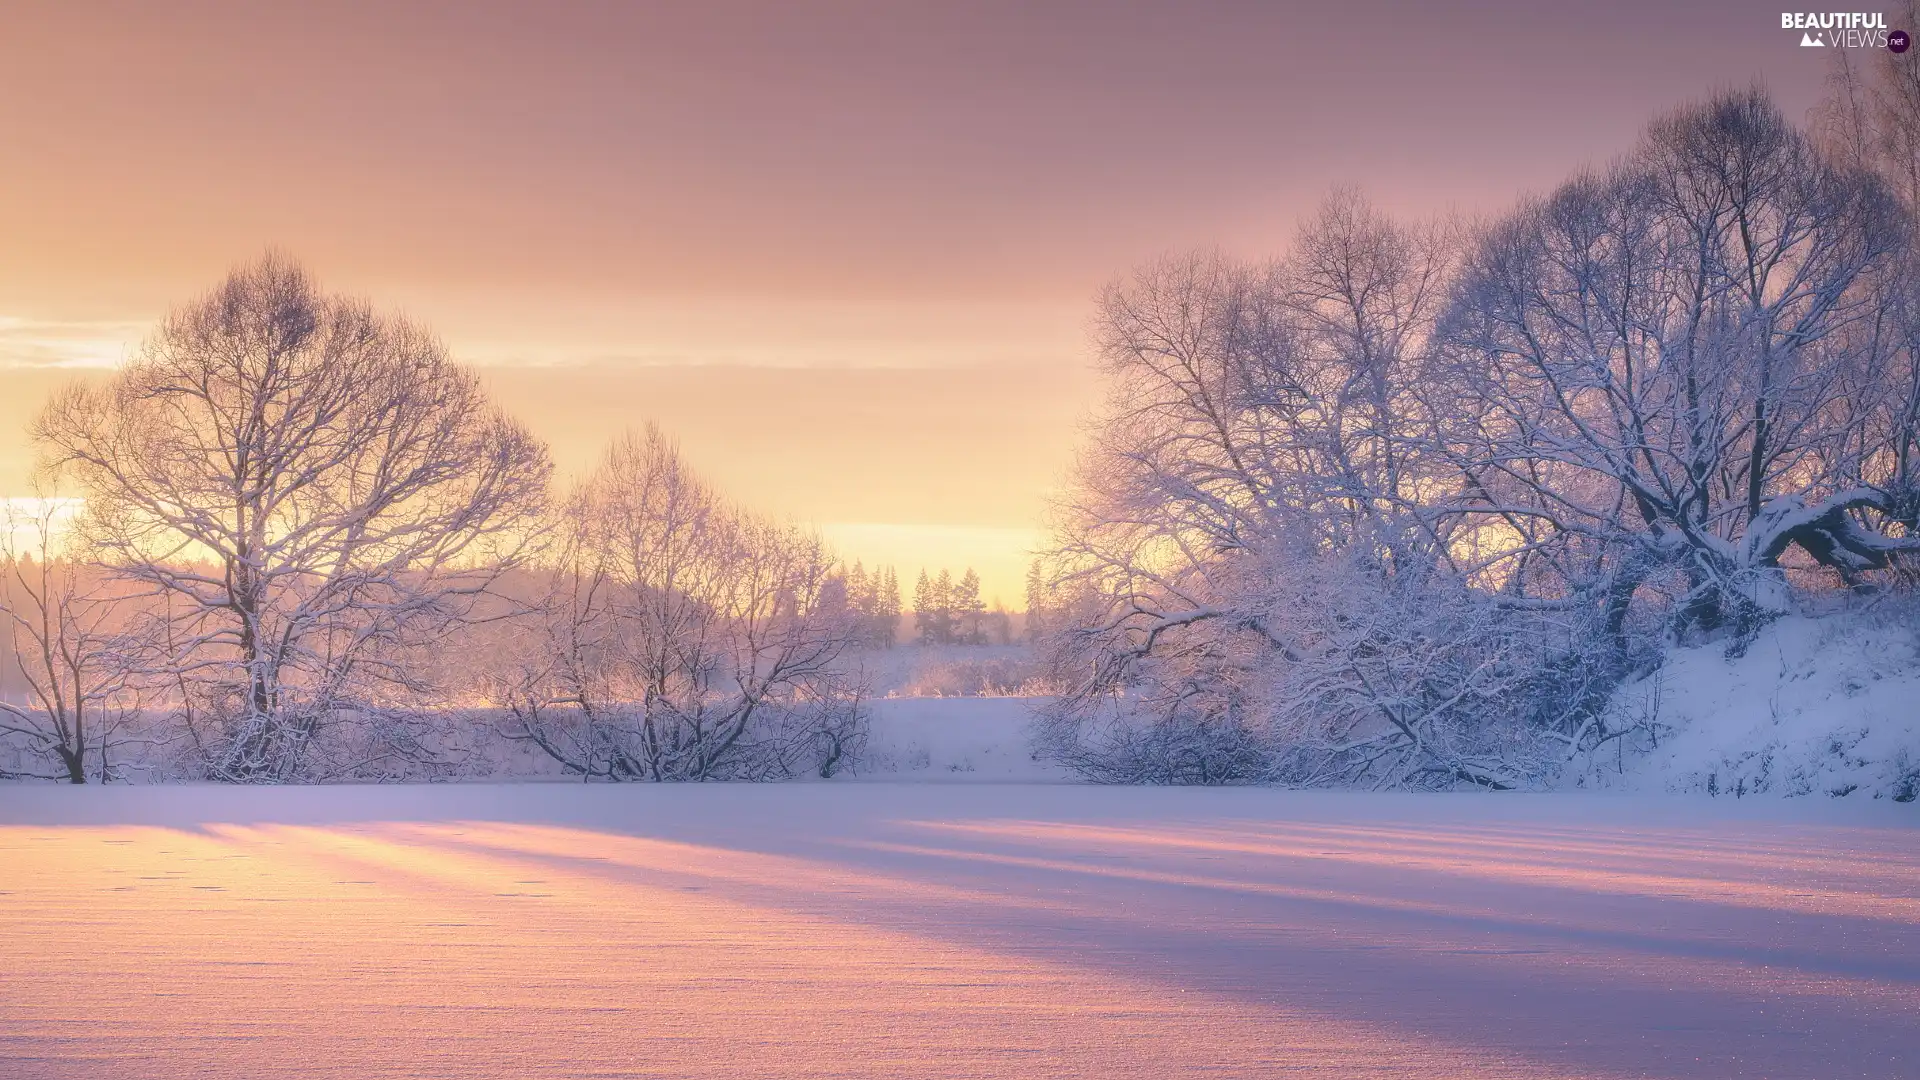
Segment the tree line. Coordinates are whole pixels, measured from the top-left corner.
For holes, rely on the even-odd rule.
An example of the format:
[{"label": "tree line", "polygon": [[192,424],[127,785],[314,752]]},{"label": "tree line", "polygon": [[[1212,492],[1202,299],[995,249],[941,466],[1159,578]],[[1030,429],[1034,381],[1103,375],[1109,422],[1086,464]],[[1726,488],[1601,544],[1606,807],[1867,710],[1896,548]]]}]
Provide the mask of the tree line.
[{"label": "tree line", "polygon": [[[656,427],[617,440],[590,478],[556,495],[546,447],[486,397],[478,378],[422,327],[351,298],[327,294],[292,260],[271,254],[166,318],[130,361],[103,382],[61,391],[34,421],[44,498],[0,527],[0,610],[14,695],[0,697],[0,741],[25,759],[7,773],[88,782],[151,766],[167,775],[241,783],[434,776],[480,734],[524,744],[585,778],[669,780],[830,775],[854,757],[864,733],[862,648],[893,645],[901,602],[893,569],[844,568],[814,533],[741,509],[702,480]],[[72,521],[55,520],[76,497],[83,508]]]},{"label": "tree line", "polygon": [[923,645],[968,645],[1009,644],[1012,639],[1011,617],[1000,608],[989,610],[981,595],[980,578],[969,566],[957,581],[945,567],[932,577],[922,570],[915,584],[913,609],[918,642]]}]

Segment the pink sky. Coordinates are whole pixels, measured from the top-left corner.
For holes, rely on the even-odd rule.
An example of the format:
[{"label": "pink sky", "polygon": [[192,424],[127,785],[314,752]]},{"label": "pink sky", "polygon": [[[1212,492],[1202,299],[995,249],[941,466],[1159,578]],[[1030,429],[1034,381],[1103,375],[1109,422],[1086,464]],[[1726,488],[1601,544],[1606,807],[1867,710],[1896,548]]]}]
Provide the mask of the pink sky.
[{"label": "pink sky", "polygon": [[439,329],[462,355],[495,368],[501,394],[576,467],[621,426],[659,419],[719,481],[744,499],[820,525],[869,562],[979,564],[991,592],[1018,603],[1017,576],[1095,389],[1083,343],[1091,298],[1104,281],[1165,249],[1215,244],[1252,254],[1280,251],[1298,216],[1334,184],[1356,183],[1400,213],[1489,212],[1625,148],[1651,113],[1726,84],[1762,77],[1794,116],[1818,95],[1823,60],[1758,3],[1494,4],[629,4],[18,4],[0,32],[0,497],[25,493],[26,452],[15,432],[54,379],[30,366],[111,364],[158,315],[272,244],[308,261],[327,284],[405,309]]}]

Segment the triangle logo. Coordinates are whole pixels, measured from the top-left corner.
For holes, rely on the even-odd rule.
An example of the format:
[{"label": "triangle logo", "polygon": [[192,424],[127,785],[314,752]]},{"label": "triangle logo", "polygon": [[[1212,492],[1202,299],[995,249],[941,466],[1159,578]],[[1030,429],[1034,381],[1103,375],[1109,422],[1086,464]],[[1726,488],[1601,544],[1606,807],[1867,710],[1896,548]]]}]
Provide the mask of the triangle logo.
[{"label": "triangle logo", "polygon": [[1803,38],[1801,44],[1802,47],[1824,47],[1824,42],[1808,33],[1803,33]]}]

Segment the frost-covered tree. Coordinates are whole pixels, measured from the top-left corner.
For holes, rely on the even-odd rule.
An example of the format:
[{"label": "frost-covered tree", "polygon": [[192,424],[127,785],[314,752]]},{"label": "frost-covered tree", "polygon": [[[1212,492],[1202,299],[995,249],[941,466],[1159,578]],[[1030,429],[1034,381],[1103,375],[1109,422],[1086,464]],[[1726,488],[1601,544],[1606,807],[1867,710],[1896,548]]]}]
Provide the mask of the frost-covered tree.
[{"label": "frost-covered tree", "polygon": [[[1840,456],[1879,497],[1886,516],[1909,536],[1920,535],[1920,387],[1920,69],[1903,55],[1881,50],[1862,64],[1851,50],[1835,50],[1827,95],[1811,117],[1811,135],[1838,164],[1877,174],[1904,203],[1908,242],[1891,271],[1875,277],[1880,315],[1858,335],[1868,362],[1850,371],[1839,421],[1854,437]],[[1902,26],[1920,23],[1920,2],[1906,0]]]},{"label": "frost-covered tree", "polygon": [[[0,508],[0,670],[13,678],[0,678],[0,742],[23,747],[38,766],[17,771],[24,776],[80,784],[113,779],[120,764],[115,757],[140,735],[143,699],[138,644],[127,632],[123,598],[105,576],[72,556],[61,536],[69,510],[65,500],[41,498]],[[6,683],[17,683],[22,693],[17,701],[5,694]]]},{"label": "frost-covered tree", "polygon": [[900,599],[896,574],[891,566],[877,567],[870,574],[861,562],[857,561],[845,575],[845,588],[849,610],[860,622],[863,643],[876,648],[892,648],[895,642],[900,611]]},{"label": "frost-covered tree", "polygon": [[666,435],[651,427],[615,442],[599,469],[565,505],[560,544],[549,567],[556,588],[534,634],[524,637],[515,664],[494,687],[508,738],[532,743],[570,771],[590,780],[647,781],[786,778],[803,771],[829,776],[852,762],[866,730],[855,653],[865,629],[846,603],[834,560],[816,535],[735,508],[695,475]]},{"label": "frost-covered tree", "polygon": [[[1855,49],[1833,50],[1827,94],[1810,117],[1810,134],[1835,161],[1844,166],[1878,173],[1909,207],[1920,206],[1920,68],[1908,55],[1873,49],[1866,60],[1857,59]],[[1910,28],[1920,25],[1920,0],[1903,0],[1893,25]]]},{"label": "frost-covered tree", "polygon": [[902,599],[895,567],[888,566],[877,571],[872,608],[868,614],[872,625],[873,640],[882,647],[891,649],[895,646],[902,609]]},{"label": "frost-covered tree", "polygon": [[953,585],[949,599],[953,629],[953,639],[957,642],[970,645],[983,645],[987,643],[986,606],[981,596],[979,576],[972,568],[968,567],[958,582]]},{"label": "frost-covered tree", "polygon": [[148,673],[169,683],[172,705],[207,777],[231,781],[272,782],[346,774],[392,756],[415,753],[403,705],[420,690],[417,649],[467,617],[493,582],[524,559],[528,528],[542,507],[549,469],[545,448],[489,402],[476,375],[454,362],[440,342],[420,327],[354,299],[322,293],[303,269],[276,254],[236,271],[211,293],[171,314],[128,364],[100,385],[73,387],[50,402],[34,431],[49,466],[70,480],[87,502],[76,530],[94,560],[147,595]]},{"label": "frost-covered tree", "polygon": [[1884,361],[1885,277],[1899,265],[1906,232],[1899,206],[1870,174],[1831,163],[1757,91],[1726,94],[1656,121],[1639,151],[1608,170],[1582,176],[1489,229],[1468,260],[1448,326],[1448,351],[1479,409],[1458,430],[1487,521],[1528,521],[1524,536],[1584,537],[1619,550],[1623,592],[1667,567],[1684,578],[1679,628],[1711,632],[1730,619],[1746,627],[1781,603],[1780,556],[1796,543],[1818,561],[1847,570],[1881,567],[1909,541],[1876,526],[1896,506],[1862,480],[1850,426],[1837,418],[1883,387],[1859,375]]},{"label": "frost-covered tree", "polygon": [[[1512,780],[1433,732],[1463,715],[1449,703],[1499,695],[1519,674],[1509,664],[1498,686],[1472,668],[1433,668],[1413,685],[1381,677],[1406,668],[1425,647],[1403,635],[1383,644],[1324,621],[1351,607],[1275,601],[1300,582],[1342,579],[1341,596],[1407,595],[1411,582],[1442,583],[1456,596],[1478,569],[1443,503],[1461,483],[1437,433],[1428,349],[1446,294],[1452,251],[1446,229],[1397,226],[1350,192],[1340,192],[1303,228],[1289,260],[1259,267],[1212,254],[1160,261],[1106,292],[1095,339],[1111,388],[1069,501],[1060,507],[1046,590],[1068,597],[1074,609],[1051,639],[1056,678],[1068,687],[1039,727],[1042,745],[1096,777],[1167,782],[1226,782],[1334,775],[1347,782],[1393,775],[1509,786]],[[1310,766],[1284,760],[1286,717],[1296,698],[1281,672],[1312,680],[1337,668],[1369,709]],[[1374,656],[1357,668],[1325,643],[1343,640]],[[1409,651],[1401,660],[1376,652],[1388,646]]]},{"label": "frost-covered tree", "polygon": [[955,639],[955,625],[952,599],[953,587],[950,572],[943,568],[936,577],[929,577],[923,568],[916,582],[914,600],[914,619],[919,642],[923,645],[951,645]]},{"label": "frost-covered tree", "polygon": [[1540,782],[1565,758],[1631,734],[1607,704],[1619,681],[1657,661],[1657,635],[1733,635],[1734,649],[1784,602],[1788,555],[1847,580],[1889,569],[1919,547],[1912,467],[1917,408],[1913,219],[1875,173],[1822,153],[1758,91],[1723,94],[1655,121],[1634,153],[1474,232],[1398,225],[1340,191],[1302,229],[1286,259],[1255,266],[1212,253],[1158,261],[1104,294],[1095,336],[1110,388],[1029,597],[1046,596],[1054,679],[1066,687],[1036,729],[1043,748],[1094,778],[1137,781],[1519,786]]},{"label": "frost-covered tree", "polygon": [[1049,630],[1049,620],[1047,616],[1048,596],[1041,560],[1033,558],[1030,562],[1024,585],[1025,608],[1023,619],[1023,635],[1029,643],[1041,641]]}]

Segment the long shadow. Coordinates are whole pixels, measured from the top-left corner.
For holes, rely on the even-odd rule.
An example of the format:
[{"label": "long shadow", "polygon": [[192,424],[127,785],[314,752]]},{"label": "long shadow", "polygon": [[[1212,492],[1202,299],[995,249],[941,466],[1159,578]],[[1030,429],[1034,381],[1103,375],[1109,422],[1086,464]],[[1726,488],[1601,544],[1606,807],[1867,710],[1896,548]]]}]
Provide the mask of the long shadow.
[{"label": "long shadow", "polygon": [[[558,855],[505,843],[435,840],[620,880],[682,880],[739,902],[1078,967],[1106,975],[1355,1019],[1452,1043],[1620,1075],[1916,1076],[1910,1048],[1920,1042],[1920,946],[1913,927],[1894,920],[1792,912],[1692,898],[1597,893],[1541,883],[1447,881],[1431,872],[1387,866],[1330,875],[1322,865],[1271,857],[1252,881],[1134,854],[1106,861],[1015,842],[936,848],[906,820],[1039,818],[1162,826],[1176,820],[1257,831],[1287,826],[1294,809],[1315,826],[1354,820],[1424,833],[1441,853],[1453,828],[1514,833],[1517,803],[1300,800],[1246,793],[1221,798],[1106,790],[881,792],[856,788],[627,790],[534,785],[521,788],[295,789],[275,792],[264,814],[259,796],[221,788],[84,792],[16,799],[0,792],[0,821],[73,825],[120,823],[184,827],[249,818],[335,826],[402,821],[542,823],[619,838],[669,838],[718,850],[783,857],[919,885],[969,886],[974,899],[931,899],[929,890],[822,893]],[[1829,830],[1809,828],[1781,841],[1784,849],[1817,844]],[[1542,847],[1592,833],[1547,824]],[[1764,846],[1749,830],[1725,830],[1734,850]],[[1713,848],[1710,828],[1691,842]]]},{"label": "long shadow", "polygon": [[[1352,918],[1362,914],[1377,920],[1400,920],[1410,927],[1451,929],[1605,947],[1651,956],[1679,956],[1846,978],[1879,980],[1920,989],[1920,927],[1869,918],[1759,910],[1692,897],[1663,897],[1661,916],[1670,923],[1725,927],[1731,916],[1771,918],[1781,936],[1789,938],[1892,939],[1900,946],[1876,955],[1838,955],[1764,943],[1583,925],[1552,914],[1570,909],[1573,901],[1631,911],[1646,908],[1646,898],[1593,894],[1554,884],[1488,884],[1512,895],[1531,894],[1535,900],[1527,909],[1550,914],[1522,918],[1436,904],[1411,905],[1399,898],[1388,899],[1356,892],[1338,897],[1320,897],[1271,888],[1267,883],[1221,879],[1159,880],[1105,867],[1060,861],[1041,871],[1120,881],[1125,887],[1242,894],[1330,917]],[[906,865],[919,861],[937,868],[942,862],[976,864],[992,856],[962,850],[902,852],[885,850]],[[932,876],[951,882],[959,874],[935,869]]]},{"label": "long shadow", "polygon": [[[971,852],[901,855],[821,842],[806,856],[787,846],[781,854],[865,874],[886,873],[906,883],[966,884],[986,892],[1046,898],[1048,904],[996,906],[931,900],[919,889],[897,898],[874,894],[820,897],[766,885],[706,884],[731,900],[1048,962],[1063,962],[1116,977],[1198,990],[1259,1004],[1277,1003],[1586,1071],[1629,1075],[1910,1076],[1917,1067],[1907,1059],[1920,1032],[1916,964],[1894,956],[1882,963],[1769,945],[1757,946],[1517,918],[1492,911],[1414,912],[1363,894],[1340,900],[1271,895],[1208,883],[1129,879],[1069,865],[1024,868],[1019,878],[980,873]],[[543,853],[506,843],[458,842],[492,854],[545,862],[596,876],[674,878],[675,872]],[[1819,930],[1822,937],[1862,931],[1833,919],[1797,915],[1782,933]],[[1657,905],[1609,897],[1605,903],[1627,913]],[[1535,892],[1592,905],[1595,899],[1543,887]],[[1707,925],[1716,906],[1681,902]],[[1856,980],[1898,984],[1875,989]]]}]

